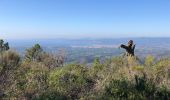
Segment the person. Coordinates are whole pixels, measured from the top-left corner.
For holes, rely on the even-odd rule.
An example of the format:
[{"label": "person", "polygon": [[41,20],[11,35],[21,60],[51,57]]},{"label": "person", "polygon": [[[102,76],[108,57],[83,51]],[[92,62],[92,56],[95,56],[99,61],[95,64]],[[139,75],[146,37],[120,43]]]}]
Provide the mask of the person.
[{"label": "person", "polygon": [[120,47],[126,50],[126,56],[134,56],[135,54],[134,55],[134,50],[136,45],[133,45],[133,40],[129,40],[128,45],[127,46],[123,44],[120,45]]}]

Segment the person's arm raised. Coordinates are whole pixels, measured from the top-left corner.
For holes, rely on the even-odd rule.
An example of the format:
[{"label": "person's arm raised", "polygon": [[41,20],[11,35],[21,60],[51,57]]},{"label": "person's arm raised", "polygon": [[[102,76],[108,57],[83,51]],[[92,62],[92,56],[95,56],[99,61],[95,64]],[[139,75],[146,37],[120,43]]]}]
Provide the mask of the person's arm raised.
[{"label": "person's arm raised", "polygon": [[126,49],[127,49],[129,48],[125,45],[121,44],[120,47]]}]

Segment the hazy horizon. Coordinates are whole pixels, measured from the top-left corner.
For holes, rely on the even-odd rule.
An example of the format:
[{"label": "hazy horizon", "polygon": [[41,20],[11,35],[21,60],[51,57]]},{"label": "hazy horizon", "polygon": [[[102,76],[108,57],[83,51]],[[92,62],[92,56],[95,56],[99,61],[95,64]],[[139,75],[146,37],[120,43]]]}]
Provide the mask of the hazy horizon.
[{"label": "hazy horizon", "polygon": [[67,37],[69,38],[65,37],[67,38],[54,38],[56,37],[52,38],[4,38],[0,37],[0,39],[9,40],[22,40],[20,41],[25,40],[101,40],[105,39],[103,40],[109,39],[107,40],[112,39],[126,39],[124,40],[128,39],[126,40],[131,39],[170,39],[170,37],[99,37],[101,38],[97,37],[99,38],[93,37],[86,37],[72,38]]}]

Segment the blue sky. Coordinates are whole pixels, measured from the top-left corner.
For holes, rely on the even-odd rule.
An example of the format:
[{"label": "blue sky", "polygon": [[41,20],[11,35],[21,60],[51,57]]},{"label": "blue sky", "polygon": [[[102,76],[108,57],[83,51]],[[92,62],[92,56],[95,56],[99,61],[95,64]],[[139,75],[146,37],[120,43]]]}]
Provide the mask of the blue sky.
[{"label": "blue sky", "polygon": [[39,39],[46,38],[50,39],[51,38],[109,38],[132,37],[170,37],[170,0],[0,0],[0,38],[24,39],[31,38]]}]

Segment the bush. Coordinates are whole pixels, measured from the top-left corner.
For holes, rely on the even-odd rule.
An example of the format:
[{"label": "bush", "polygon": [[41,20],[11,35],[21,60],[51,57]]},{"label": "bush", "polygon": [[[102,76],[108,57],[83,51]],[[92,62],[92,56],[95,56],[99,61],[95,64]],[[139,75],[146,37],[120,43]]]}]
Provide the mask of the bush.
[{"label": "bush", "polygon": [[119,99],[117,98],[122,99],[128,99],[128,97],[131,93],[131,89],[133,88],[130,88],[129,82],[125,80],[112,80],[108,86],[106,86],[106,91],[105,89],[106,92],[103,97],[104,99],[108,99],[108,98],[112,99],[110,98]]},{"label": "bush", "polygon": [[71,65],[69,65],[61,68],[57,68],[53,71],[50,73],[49,80],[49,85],[51,90],[55,90],[60,93],[66,95],[70,98],[72,99],[76,99],[80,97],[83,93],[87,92],[91,89],[91,85],[93,85],[93,84],[92,80],[87,77],[86,74],[87,69],[79,65],[73,64]]},{"label": "bush", "polygon": [[1,66],[2,66],[7,69],[9,69],[13,68],[18,65],[19,61],[20,61],[20,57],[19,56],[16,52],[12,51],[6,51],[2,53],[0,57],[0,60],[1,64],[0,62]]},{"label": "bush", "polygon": [[15,80],[14,75],[15,77],[16,72],[18,69],[20,65],[19,62],[20,62],[20,58],[18,54],[16,52],[12,51],[3,51],[5,52],[1,53],[0,60],[1,64],[0,62],[0,93],[1,91],[3,95],[4,93],[4,91],[10,91],[11,87],[15,86]]},{"label": "bush", "polygon": [[48,91],[43,93],[34,99],[39,100],[67,100],[68,98],[68,97],[54,91],[49,91],[51,90]]},{"label": "bush", "polygon": [[[134,99],[143,100],[170,100],[170,62],[169,58],[157,61],[151,56],[146,57],[144,63],[140,63],[135,57],[114,57],[103,62],[101,62],[99,58],[96,58],[92,64],[88,64],[88,66],[80,64],[67,64],[63,65],[64,60],[62,55],[58,56],[54,56],[53,54],[49,54],[43,51],[40,45],[38,44],[27,50],[26,55],[26,59],[20,59],[20,57],[17,53],[13,51],[7,50],[0,52],[0,99],[18,99],[41,100],[51,100],[55,99],[60,100],[72,99],[89,100],[108,100],[112,99],[119,100],[136,100]],[[3,45],[2,41],[0,41]]]}]

